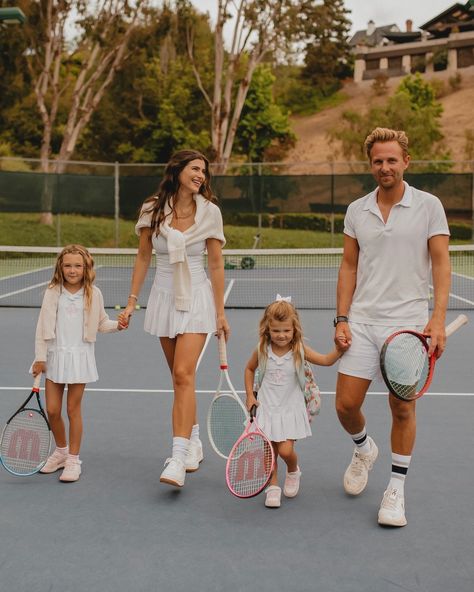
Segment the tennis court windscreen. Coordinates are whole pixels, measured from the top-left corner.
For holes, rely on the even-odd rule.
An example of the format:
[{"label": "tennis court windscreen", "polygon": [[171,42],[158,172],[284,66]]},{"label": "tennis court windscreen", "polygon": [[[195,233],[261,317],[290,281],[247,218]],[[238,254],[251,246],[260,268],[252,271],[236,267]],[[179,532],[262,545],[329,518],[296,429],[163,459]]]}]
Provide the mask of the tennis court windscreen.
[{"label": "tennis court windscreen", "polygon": [[[296,307],[302,309],[335,309],[337,276],[343,249],[256,249],[252,250],[224,250],[226,289],[228,293],[226,304],[227,308],[263,308],[274,299],[277,293],[285,296],[290,295]],[[39,307],[45,290],[52,276],[56,256],[60,248],[34,247],[0,247],[0,306],[23,307]],[[135,249],[91,249],[96,268],[96,284],[103,293],[106,307],[125,306],[129,292],[131,275],[136,253]],[[452,282],[449,303],[449,309],[474,309],[474,245],[450,246],[450,254],[452,266]],[[145,306],[154,276],[154,262],[140,296],[140,305]]]}]

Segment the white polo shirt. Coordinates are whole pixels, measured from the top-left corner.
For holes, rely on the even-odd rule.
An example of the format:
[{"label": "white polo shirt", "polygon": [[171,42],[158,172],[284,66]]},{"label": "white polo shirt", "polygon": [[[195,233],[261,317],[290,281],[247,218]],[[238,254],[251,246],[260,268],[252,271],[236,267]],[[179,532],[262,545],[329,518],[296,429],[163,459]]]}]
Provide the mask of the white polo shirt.
[{"label": "white polo shirt", "polygon": [[410,186],[404,181],[405,189],[402,200],[393,206],[385,225],[377,201],[377,190],[351,203],[346,211],[344,233],[357,240],[360,249],[357,270],[357,282],[349,314],[350,320],[371,325],[424,325],[428,319],[429,285],[431,267],[427,240],[436,235],[449,235],[449,228],[443,206],[437,197]]}]

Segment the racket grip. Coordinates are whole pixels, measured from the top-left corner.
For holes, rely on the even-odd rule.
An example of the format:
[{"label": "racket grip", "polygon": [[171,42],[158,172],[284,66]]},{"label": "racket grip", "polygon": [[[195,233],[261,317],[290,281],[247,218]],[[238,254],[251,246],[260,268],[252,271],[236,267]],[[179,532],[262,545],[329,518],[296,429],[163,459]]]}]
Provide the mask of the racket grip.
[{"label": "racket grip", "polygon": [[223,333],[222,332],[220,336],[218,339],[218,347],[219,355],[220,369],[227,369],[228,367],[227,358],[226,345],[225,338]]},{"label": "racket grip", "polygon": [[462,314],[458,316],[457,315],[456,319],[446,326],[446,337],[448,337],[463,326],[464,324],[468,323],[468,318],[466,315]]},{"label": "racket grip", "polygon": [[42,375],[41,371],[39,374],[38,373],[34,379],[33,388],[34,389],[39,390]]}]

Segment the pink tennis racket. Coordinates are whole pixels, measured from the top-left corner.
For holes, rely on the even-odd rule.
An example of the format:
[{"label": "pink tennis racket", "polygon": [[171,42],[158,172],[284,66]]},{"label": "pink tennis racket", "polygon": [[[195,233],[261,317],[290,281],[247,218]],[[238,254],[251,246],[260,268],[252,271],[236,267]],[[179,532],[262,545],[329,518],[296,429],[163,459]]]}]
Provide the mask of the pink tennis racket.
[{"label": "pink tennis racket", "polygon": [[234,445],[229,455],[226,466],[226,482],[231,493],[240,498],[248,498],[258,495],[267,485],[274,469],[275,460],[273,447],[269,439],[259,427],[255,418],[256,406],[254,405],[250,411],[250,417],[243,433]]}]

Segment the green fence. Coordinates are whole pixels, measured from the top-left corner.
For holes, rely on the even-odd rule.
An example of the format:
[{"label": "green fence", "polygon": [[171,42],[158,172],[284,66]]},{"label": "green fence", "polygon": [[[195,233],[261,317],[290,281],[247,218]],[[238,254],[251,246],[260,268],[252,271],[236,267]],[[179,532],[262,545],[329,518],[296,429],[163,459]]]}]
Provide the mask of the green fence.
[{"label": "green fence", "polygon": [[[58,174],[41,173],[35,160],[35,166],[21,160],[22,167],[30,170],[4,170],[15,169],[15,159],[7,159],[8,167],[0,158],[0,212],[40,212],[49,211],[56,215],[73,213],[87,215],[134,219],[144,199],[155,191],[161,181],[164,165],[151,165],[137,166],[100,163],[68,163],[65,172]],[[291,165],[273,165],[267,164],[254,167],[247,165],[231,168],[231,174],[213,176],[212,187],[219,200],[225,217],[235,220],[235,214],[268,214],[309,213],[343,214],[350,202],[374,189],[374,181],[364,163],[325,163],[305,167],[308,172],[291,172]],[[425,171],[406,173],[407,182],[440,198],[450,218],[473,220],[474,172],[426,172],[427,163],[423,163]],[[358,173],[346,170],[358,168]],[[414,162],[411,170],[417,170]]]}]

